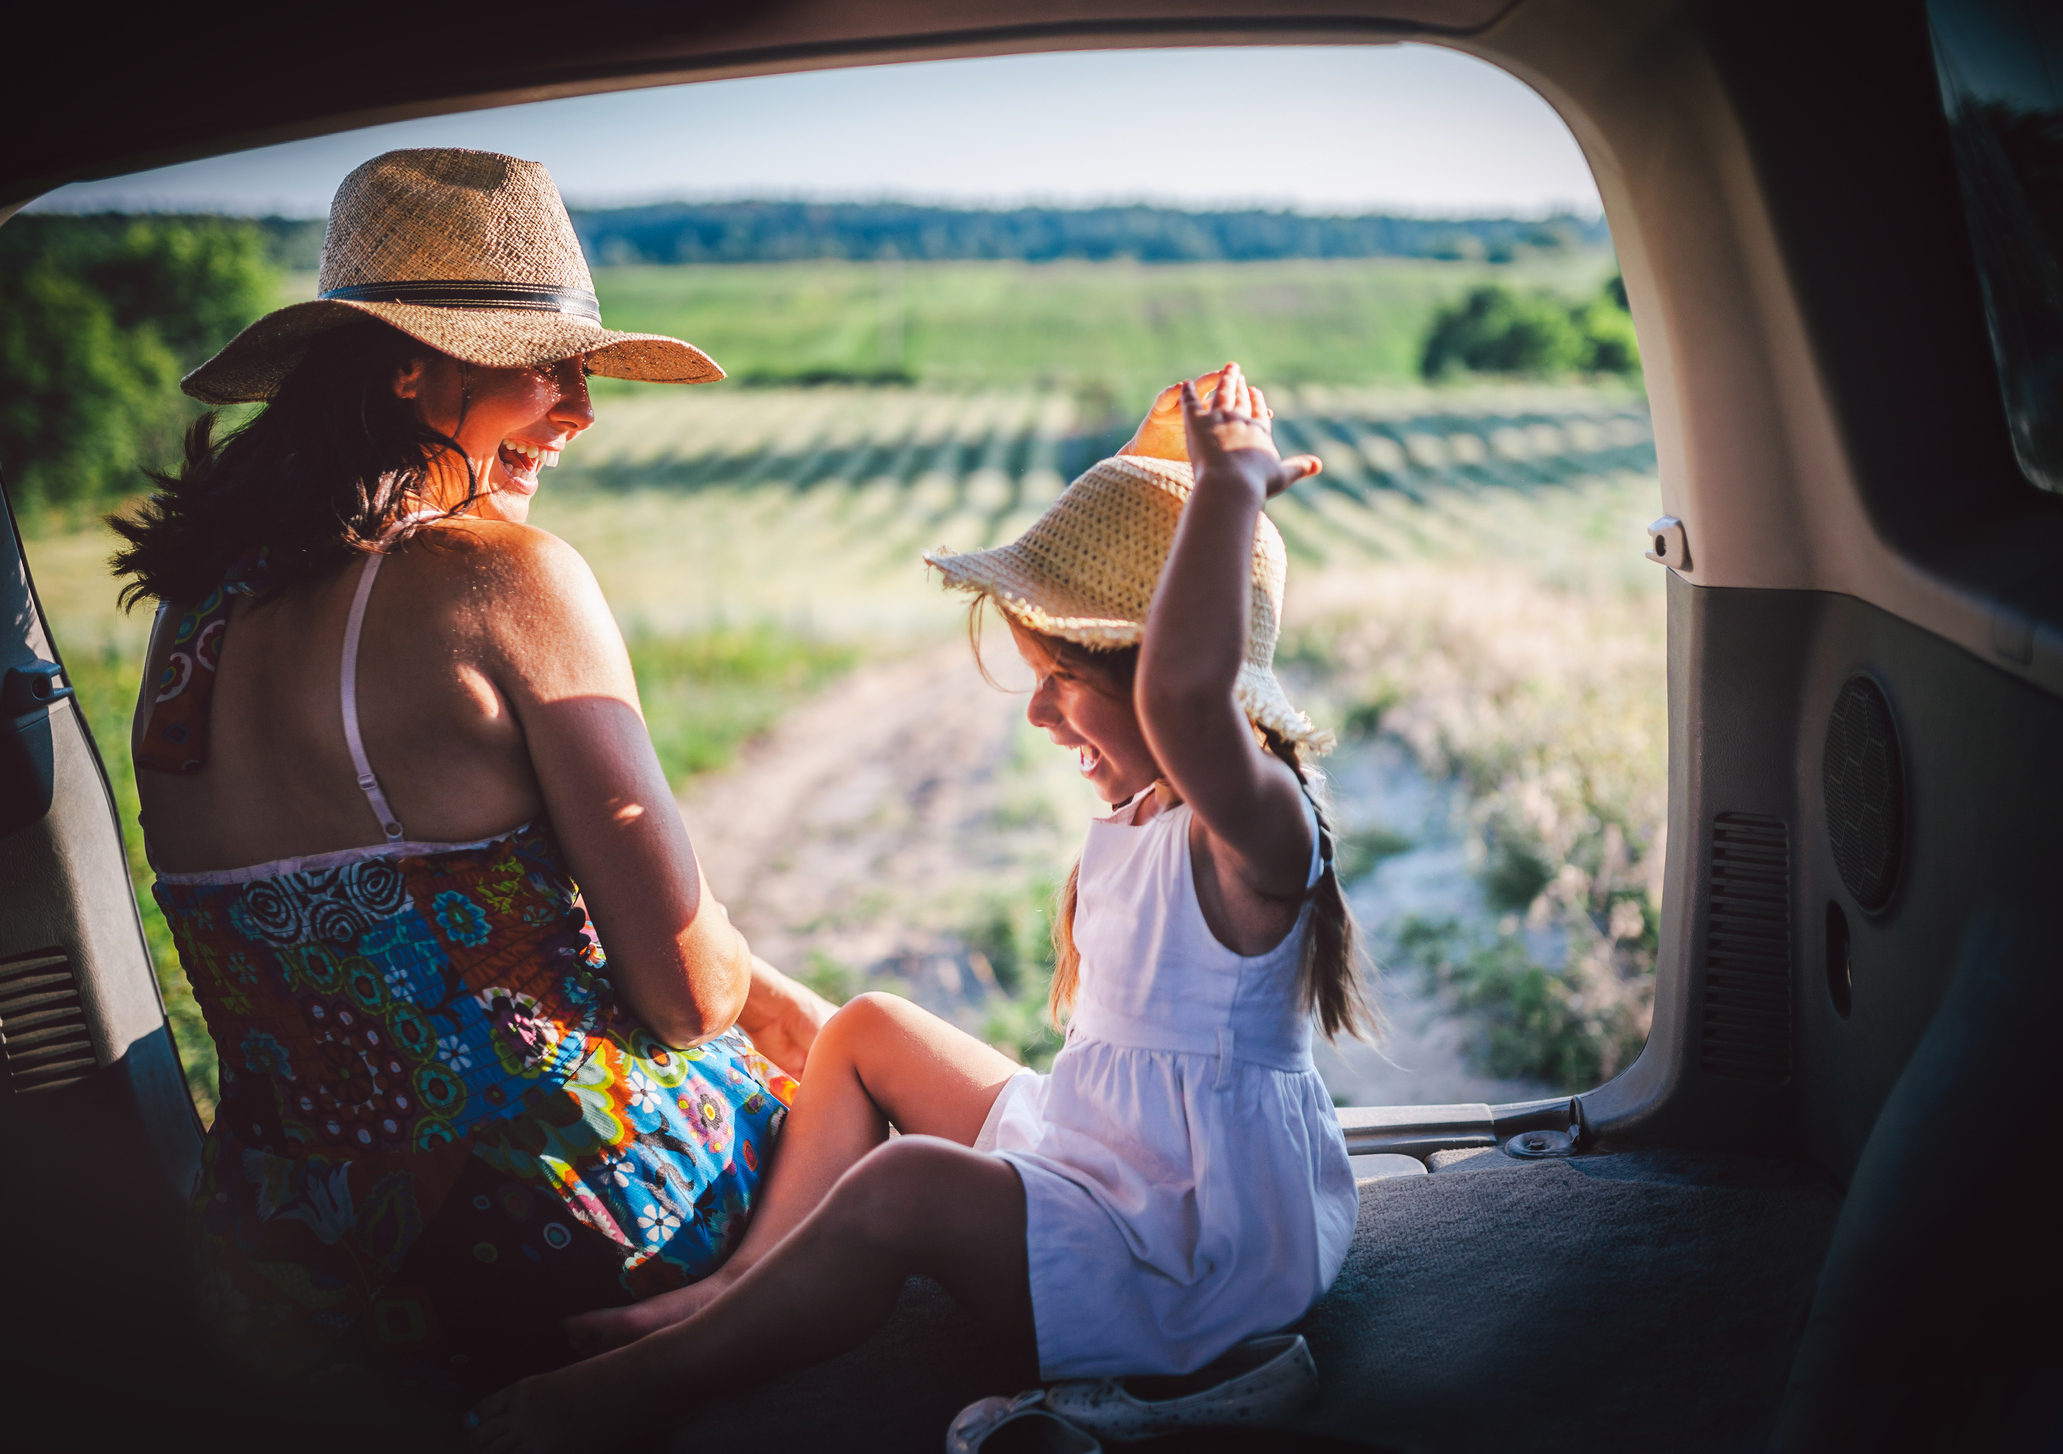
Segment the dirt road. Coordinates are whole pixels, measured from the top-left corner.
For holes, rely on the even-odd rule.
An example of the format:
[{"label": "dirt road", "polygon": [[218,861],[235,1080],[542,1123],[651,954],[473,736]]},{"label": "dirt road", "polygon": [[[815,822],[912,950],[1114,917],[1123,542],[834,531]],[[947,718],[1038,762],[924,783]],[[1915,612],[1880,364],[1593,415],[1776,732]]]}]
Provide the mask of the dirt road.
[{"label": "dirt road", "polygon": [[[844,973],[849,988],[891,986],[976,1030],[996,990],[985,955],[969,945],[999,909],[1036,899],[1067,870],[1087,818],[1102,807],[1076,776],[1073,760],[1022,721],[1024,698],[983,684],[964,642],[946,642],[864,665],[788,716],[729,771],[701,779],[682,798],[682,808],[710,881],[760,953],[793,972]],[[1510,1101],[1541,1093],[1538,1087],[1480,1077],[1465,1062],[1462,1031],[1400,976],[1382,981],[1381,996],[1393,1030],[1385,1046],[1319,1047],[1320,1066],[1336,1098],[1353,1105]],[[1462,863],[1433,849],[1387,861],[1353,891],[1361,910],[1389,914],[1428,896],[1452,895]],[[1332,764],[1347,826],[1359,826],[1376,809],[1395,811],[1394,773],[1371,772],[1345,753]],[[1004,637],[984,648],[992,669],[1006,685],[1027,686]]]}]

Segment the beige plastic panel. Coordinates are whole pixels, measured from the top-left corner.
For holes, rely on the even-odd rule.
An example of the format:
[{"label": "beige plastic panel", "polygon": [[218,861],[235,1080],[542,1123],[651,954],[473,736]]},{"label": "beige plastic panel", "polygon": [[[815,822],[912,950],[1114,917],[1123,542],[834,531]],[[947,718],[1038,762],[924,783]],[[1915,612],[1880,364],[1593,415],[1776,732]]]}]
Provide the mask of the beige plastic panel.
[{"label": "beige plastic panel", "polygon": [[1613,0],[1528,0],[1484,33],[1464,39],[1426,37],[1500,65],[1536,89],[1564,117],[1594,170],[1621,261],[1641,346],[1653,414],[1665,513],[1683,521],[1691,565],[1679,573],[1695,585],[1809,589],[1854,595],[1954,642],[1981,658],[2063,695],[2063,657],[2038,651],[2022,664],[1994,651],[1990,600],[1911,562],[1888,545],[1867,517],[1755,175],[1742,128],[1680,5]]}]

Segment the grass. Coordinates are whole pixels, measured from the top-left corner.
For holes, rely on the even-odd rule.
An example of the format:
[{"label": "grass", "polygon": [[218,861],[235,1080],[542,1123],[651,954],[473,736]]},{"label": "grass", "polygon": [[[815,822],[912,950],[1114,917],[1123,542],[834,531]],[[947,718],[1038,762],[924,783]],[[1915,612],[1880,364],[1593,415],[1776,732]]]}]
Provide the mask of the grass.
[{"label": "grass", "polygon": [[792,635],[763,623],[672,635],[637,634],[629,639],[630,653],[650,734],[667,778],[677,789],[695,775],[728,767],[740,744],[768,730],[794,703],[853,665],[861,653],[852,645]]}]

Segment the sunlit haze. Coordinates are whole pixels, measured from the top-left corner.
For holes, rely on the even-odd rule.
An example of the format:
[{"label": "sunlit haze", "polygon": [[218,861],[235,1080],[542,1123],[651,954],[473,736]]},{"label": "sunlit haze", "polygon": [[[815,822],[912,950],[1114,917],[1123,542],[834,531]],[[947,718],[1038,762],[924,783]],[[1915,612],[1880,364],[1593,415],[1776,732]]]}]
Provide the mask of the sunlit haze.
[{"label": "sunlit haze", "polygon": [[348,170],[385,149],[422,146],[472,146],[544,161],[573,205],[721,198],[897,199],[967,205],[1144,201],[1180,206],[1255,204],[1311,212],[1537,215],[1560,209],[1594,216],[1601,208],[1588,168],[1565,125],[1531,89],[1483,62],[1438,48],[1413,45],[1091,52],[884,66],[616,93],[385,125],[64,188],[35,204],[40,210],[156,209],[321,215]]}]

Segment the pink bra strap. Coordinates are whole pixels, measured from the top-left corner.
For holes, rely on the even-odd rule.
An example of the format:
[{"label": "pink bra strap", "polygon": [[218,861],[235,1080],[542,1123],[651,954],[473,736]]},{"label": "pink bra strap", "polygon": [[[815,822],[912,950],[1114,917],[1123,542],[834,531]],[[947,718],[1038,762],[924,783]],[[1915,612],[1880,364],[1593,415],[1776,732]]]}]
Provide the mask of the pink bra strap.
[{"label": "pink bra strap", "polygon": [[365,610],[384,555],[376,550],[366,557],[350,609],[341,659],[341,692],[343,725],[358,784],[370,804],[388,842],[403,840],[404,829],[394,814],[370,764],[361,736],[356,699],[357,667]]}]

